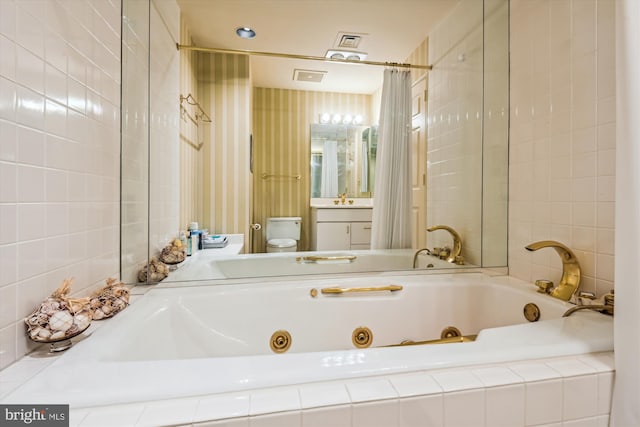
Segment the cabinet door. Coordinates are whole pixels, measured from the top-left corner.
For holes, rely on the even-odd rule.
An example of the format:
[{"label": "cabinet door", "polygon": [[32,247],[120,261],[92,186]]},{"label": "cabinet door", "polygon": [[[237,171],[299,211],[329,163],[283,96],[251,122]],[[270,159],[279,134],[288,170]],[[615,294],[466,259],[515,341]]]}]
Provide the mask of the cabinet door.
[{"label": "cabinet door", "polygon": [[371,222],[356,222],[351,224],[351,245],[369,245],[371,238]]},{"label": "cabinet door", "polygon": [[331,222],[320,222],[316,224],[317,228],[317,241],[316,250],[339,250],[350,249],[350,245],[351,241],[350,237],[351,233],[351,223]]}]

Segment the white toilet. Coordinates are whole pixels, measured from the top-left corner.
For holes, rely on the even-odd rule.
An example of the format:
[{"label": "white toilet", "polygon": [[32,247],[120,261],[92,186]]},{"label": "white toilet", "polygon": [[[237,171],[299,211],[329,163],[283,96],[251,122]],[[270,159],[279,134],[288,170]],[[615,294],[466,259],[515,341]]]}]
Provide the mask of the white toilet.
[{"label": "white toilet", "polygon": [[300,238],[301,222],[301,217],[274,217],[270,218],[267,218],[266,231],[267,246],[266,251],[269,252],[293,252],[297,251],[297,242]]}]

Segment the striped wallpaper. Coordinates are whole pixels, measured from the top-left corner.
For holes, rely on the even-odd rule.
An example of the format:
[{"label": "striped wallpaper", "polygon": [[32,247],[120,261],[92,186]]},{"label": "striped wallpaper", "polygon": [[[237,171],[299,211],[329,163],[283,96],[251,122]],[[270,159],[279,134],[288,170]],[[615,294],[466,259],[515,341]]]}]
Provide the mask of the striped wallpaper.
[{"label": "striped wallpaper", "polygon": [[[318,122],[319,115],[324,112],[362,114],[365,124],[371,123],[372,95],[305,91],[265,88],[257,88],[253,89],[254,191],[254,206],[253,221],[266,225],[266,218],[273,216],[302,216],[302,229],[299,250],[308,250],[310,226],[310,124]],[[264,252],[266,232],[264,228],[253,236],[254,252]],[[263,179],[261,174],[291,176],[300,175],[302,179],[284,178],[273,178]]]},{"label": "striped wallpaper", "polygon": [[251,83],[249,75],[249,57],[245,55],[237,55],[198,53],[198,92],[197,99],[208,112],[214,122],[209,125],[204,125],[202,154],[203,159],[201,175],[203,183],[202,197],[203,209],[201,228],[208,228],[211,233],[243,233],[247,244],[249,237],[251,181],[249,166],[249,145],[251,130]]},{"label": "striped wallpaper", "polygon": [[[204,132],[211,126],[203,123],[197,124],[190,120],[186,113],[193,117],[195,117],[195,108],[185,102],[181,103],[185,109],[186,114],[181,112],[180,129],[180,202],[179,223],[182,230],[186,229],[188,224],[193,221],[204,222],[202,198],[203,190],[202,170],[203,160],[203,149],[201,145],[204,141]],[[199,56],[195,51],[183,50],[180,53],[180,94],[185,97],[192,94],[198,102],[198,62]],[[192,44],[191,33],[181,17],[180,43],[187,45]],[[206,113],[210,115],[209,110],[205,108]]]}]

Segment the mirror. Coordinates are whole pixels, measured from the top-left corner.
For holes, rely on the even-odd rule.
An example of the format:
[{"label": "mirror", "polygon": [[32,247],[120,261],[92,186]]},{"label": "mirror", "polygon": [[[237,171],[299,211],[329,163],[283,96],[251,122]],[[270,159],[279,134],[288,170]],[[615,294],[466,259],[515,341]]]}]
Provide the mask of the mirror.
[{"label": "mirror", "polygon": [[[137,12],[123,21],[123,97],[121,272],[123,281],[136,282],[136,272],[193,221],[213,234],[237,236],[242,243],[229,243],[226,249],[241,247],[240,254],[219,257],[205,249],[169,275],[164,282],[333,272],[411,270],[416,248],[452,245],[446,232],[426,233],[425,228],[416,229],[415,247],[395,253],[383,250],[319,253],[323,255],[356,256],[359,261],[337,265],[312,263],[287,254],[265,254],[266,222],[269,217],[302,217],[299,251],[310,249],[311,201],[315,190],[317,169],[313,169],[313,127],[328,105],[339,111],[363,111],[364,123],[376,124],[381,96],[380,88],[364,93],[329,93],[311,89],[286,89],[268,86],[256,70],[262,57],[175,50],[175,42],[194,44],[194,15],[205,15],[203,8],[215,8],[224,21],[232,21],[229,9],[237,7],[248,13],[263,13],[240,5],[244,2],[181,0],[174,6],[171,2],[124,0],[122,9]],[[414,223],[428,226],[443,224],[453,227],[461,236],[467,266],[506,266],[508,148],[508,0],[469,0],[458,2],[433,0],[441,7],[438,14],[420,13],[421,24],[408,27],[423,31],[415,44],[393,46],[399,57],[385,59],[434,66],[430,72],[412,71],[415,90],[413,144],[418,156],[414,157],[414,198],[424,199],[424,206],[415,210]],[[355,2],[344,1],[345,12],[352,5],[357,15],[342,14],[339,18],[369,26],[362,33],[376,33],[382,15],[425,6],[427,2],[411,2],[398,7],[398,0],[381,0],[365,10]],[[369,143],[369,187],[363,186],[362,164],[349,171],[345,156],[344,187],[350,198],[374,196],[374,154]],[[184,115],[177,100],[190,93],[213,122],[203,123],[194,105],[187,105]],[[340,65],[345,74],[330,72],[326,75],[356,75],[343,86],[356,88],[363,65]],[[457,268],[435,257],[419,257],[419,268]],[[270,58],[273,68],[290,65],[291,59]],[[302,26],[307,9],[325,2],[309,2],[309,8],[297,11]],[[263,39],[250,50],[273,51]],[[196,27],[216,31],[225,26],[219,22]],[[372,137],[375,127],[364,127],[361,135]],[[276,19],[272,10],[259,19]],[[313,43],[313,29],[304,43]],[[437,15],[439,22],[423,23]],[[334,63],[319,67],[333,70]]]},{"label": "mirror", "polygon": [[373,197],[375,166],[375,157],[377,145],[377,126],[363,126],[339,124],[311,124],[311,198],[335,198],[340,194],[346,193],[346,198],[369,198]]}]

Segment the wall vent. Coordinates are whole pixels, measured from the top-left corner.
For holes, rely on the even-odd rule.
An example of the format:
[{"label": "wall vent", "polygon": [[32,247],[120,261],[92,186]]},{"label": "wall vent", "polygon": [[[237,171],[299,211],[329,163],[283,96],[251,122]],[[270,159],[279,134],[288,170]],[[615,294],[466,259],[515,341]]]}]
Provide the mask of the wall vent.
[{"label": "wall vent", "polygon": [[293,78],[294,81],[300,81],[307,82],[320,83],[327,71],[308,70],[298,69],[294,69]]}]

